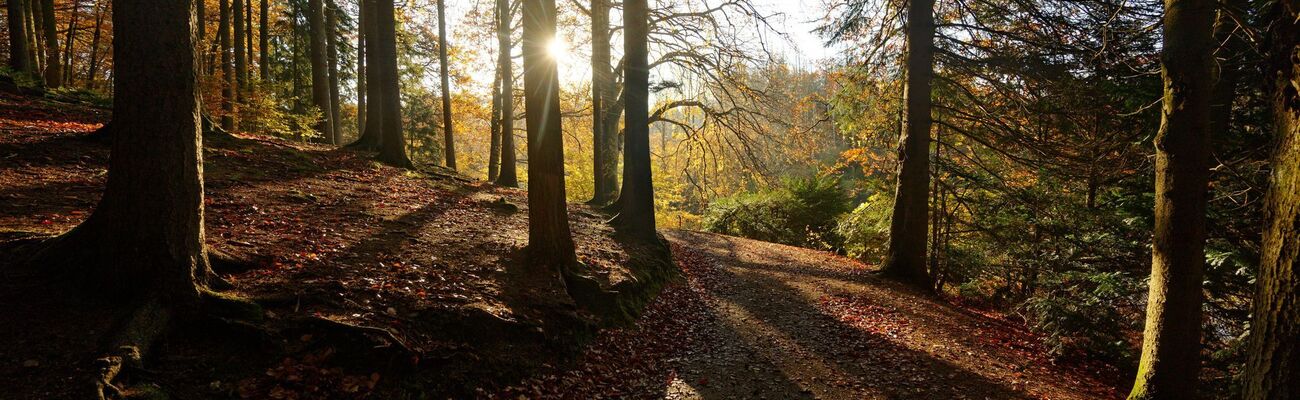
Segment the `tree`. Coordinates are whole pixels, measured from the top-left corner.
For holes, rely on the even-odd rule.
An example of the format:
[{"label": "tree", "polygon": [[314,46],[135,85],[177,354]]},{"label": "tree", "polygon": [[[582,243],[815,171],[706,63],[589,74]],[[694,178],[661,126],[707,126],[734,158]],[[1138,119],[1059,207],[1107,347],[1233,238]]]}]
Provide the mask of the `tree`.
[{"label": "tree", "polygon": [[374,22],[376,33],[373,50],[374,56],[372,67],[376,70],[378,97],[375,102],[381,103],[378,115],[372,114],[372,120],[377,117],[382,120],[381,148],[378,157],[379,161],[398,167],[409,168],[413,166],[406,152],[406,146],[402,128],[400,94],[396,49],[396,30],[394,0],[375,0],[375,15]]},{"label": "tree", "polygon": [[45,59],[44,77],[46,86],[52,88],[57,88],[62,86],[62,70],[57,38],[57,27],[53,0],[39,0],[41,3],[41,25],[43,32]]},{"label": "tree", "polygon": [[383,106],[381,85],[379,75],[379,65],[377,45],[379,30],[376,14],[377,10],[376,0],[363,0],[360,7],[361,33],[364,38],[364,60],[365,70],[363,76],[365,83],[366,117],[361,134],[357,141],[353,142],[349,147],[367,150],[378,149],[382,141]]},{"label": "tree", "polygon": [[[592,54],[592,111],[594,191],[590,204],[602,205],[612,200],[617,194],[617,174],[618,154],[617,131],[618,108],[614,106],[617,95],[612,76],[610,41],[609,17],[611,5],[609,0],[592,0],[590,11],[591,16]],[[612,119],[614,123],[608,123]]]},{"label": "tree", "polygon": [[234,101],[238,103],[243,101],[248,81],[248,64],[246,44],[248,39],[246,36],[247,32],[245,29],[245,0],[233,0],[232,9],[232,26],[234,37],[233,41],[234,49],[234,64],[235,72]]},{"label": "tree", "polygon": [[448,41],[446,30],[445,9],[444,0],[438,0],[437,6],[439,29],[439,52],[442,99],[442,117],[443,121],[445,162],[446,167],[453,171],[457,169],[455,152],[454,131],[452,120],[451,96],[449,82]]},{"label": "tree", "polygon": [[28,58],[28,39],[26,33],[26,29],[23,29],[26,25],[23,0],[7,0],[7,17],[10,49],[9,54],[10,56],[9,65],[14,71],[31,72],[31,62]]},{"label": "tree", "polygon": [[489,181],[495,181],[499,173],[501,138],[501,105],[503,98],[501,91],[501,74],[498,70],[493,80],[492,93],[492,107],[490,113],[490,140],[487,179]]},{"label": "tree", "polygon": [[152,301],[176,307],[195,304],[213,275],[210,270],[203,237],[203,184],[199,102],[190,1],[115,0],[113,14],[115,77],[114,132],[105,191],[96,209],[82,224],[52,241],[37,257],[41,265],[73,278],[88,293],[122,301]]},{"label": "tree", "polygon": [[524,85],[528,155],[529,253],[534,266],[565,267],[576,262],[575,248],[569,227],[565,194],[563,144],[560,108],[560,91],[557,61],[547,53],[548,44],[555,40],[556,24],[556,8],[554,0],[536,0],[523,3],[523,35]]},{"label": "tree", "polygon": [[218,39],[219,43],[219,62],[221,66],[222,80],[222,106],[221,127],[228,132],[233,132],[235,127],[234,112],[234,68],[231,62],[232,45],[231,40],[231,9],[229,0],[220,0],[219,5]]},{"label": "tree", "polygon": [[367,76],[366,61],[367,47],[366,42],[367,30],[366,9],[369,8],[364,0],[358,0],[357,31],[356,83],[357,109],[357,129],[358,135],[362,135],[365,130],[368,110],[367,103]]},{"label": "tree", "polygon": [[497,73],[501,76],[501,91],[502,95],[501,114],[501,145],[500,170],[495,182],[499,186],[518,187],[516,153],[514,138],[514,91],[513,87],[512,46],[511,39],[513,16],[510,5],[508,0],[496,0],[496,11],[498,18],[497,32],[499,45]]},{"label": "tree", "polygon": [[1274,73],[1273,95],[1274,127],[1276,138],[1271,187],[1265,206],[1266,216],[1255,300],[1253,306],[1249,352],[1246,370],[1244,399],[1255,400],[1294,398],[1300,396],[1300,344],[1295,339],[1300,336],[1300,265],[1300,93],[1300,64],[1293,56],[1300,43],[1300,5],[1293,1],[1276,3],[1276,16],[1271,28],[1271,69]]},{"label": "tree", "polygon": [[[95,87],[99,64],[99,53],[101,34],[103,19],[103,6],[96,3],[95,12],[95,22],[88,59],[87,76],[85,87],[93,90]],[[204,14],[198,13],[201,21]]]},{"label": "tree", "polygon": [[329,0],[329,4],[326,5],[325,24],[328,37],[327,46],[329,93],[329,108],[331,112],[330,118],[332,135],[329,139],[332,144],[342,145],[340,112],[339,60],[337,14],[338,8],[333,0]]},{"label": "tree", "polygon": [[613,221],[616,225],[642,236],[655,238],[654,199],[649,144],[649,99],[648,32],[648,6],[646,0],[625,0],[623,10],[625,50],[625,137],[623,186],[620,195],[621,208]]},{"label": "tree", "polygon": [[312,90],[312,103],[321,112],[321,119],[314,129],[322,135],[323,140],[332,141],[334,137],[333,133],[332,110],[330,106],[330,91],[327,56],[327,30],[325,24],[325,13],[324,0],[308,0],[308,15],[310,50]]},{"label": "tree", "polygon": [[1195,399],[1200,360],[1202,281],[1205,261],[1206,215],[1206,193],[1208,189],[1209,134],[1214,64],[1214,42],[1212,38],[1215,4],[1214,0],[1166,0],[1165,5],[1162,74],[1164,89],[1161,126],[1156,138],[1155,222],[1151,274],[1142,353],[1137,377],[1129,399]]},{"label": "tree", "polygon": [[260,79],[264,82],[270,81],[270,72],[271,72],[269,56],[269,49],[270,45],[269,40],[270,13],[269,0],[261,0],[260,5],[259,48],[260,52],[259,56],[259,67]]},{"label": "tree", "polygon": [[932,123],[931,106],[931,85],[934,55],[933,51],[935,31],[933,9],[933,0],[910,0],[907,13],[905,112],[898,153],[899,164],[887,255],[880,273],[920,288],[930,287],[930,283],[926,267],[926,246],[928,234],[929,158],[930,135]]}]

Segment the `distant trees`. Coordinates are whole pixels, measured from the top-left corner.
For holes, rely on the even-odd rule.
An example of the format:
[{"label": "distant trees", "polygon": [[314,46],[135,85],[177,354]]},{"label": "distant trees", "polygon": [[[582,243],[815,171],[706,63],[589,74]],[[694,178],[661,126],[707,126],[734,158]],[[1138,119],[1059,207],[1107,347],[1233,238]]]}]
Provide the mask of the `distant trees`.
[{"label": "distant trees", "polygon": [[1206,194],[1208,189],[1210,144],[1210,108],[1214,75],[1214,55],[1213,27],[1216,5],[1213,0],[1168,0],[1165,5],[1162,71],[1164,90],[1161,127],[1155,139],[1156,155],[1155,218],[1152,267],[1141,361],[1130,399],[1195,399],[1199,369],[1202,287],[1205,263],[1206,219]]},{"label": "distant trees", "polygon": [[932,122],[931,107],[931,84],[934,56],[933,51],[935,31],[932,0],[910,0],[908,4],[907,21],[906,85],[904,96],[905,107],[902,133],[899,139],[898,161],[899,165],[887,256],[880,273],[922,288],[931,287],[926,264],[926,248],[928,235],[929,187],[929,151]]},{"label": "distant trees", "polygon": [[1294,398],[1300,397],[1300,315],[1300,199],[1300,64],[1294,56],[1300,43],[1300,5],[1292,0],[1275,3],[1275,14],[1270,28],[1271,54],[1268,70],[1275,75],[1272,84],[1272,106],[1276,148],[1272,163],[1273,168],[1271,187],[1266,201],[1259,275],[1252,315],[1249,357],[1246,366],[1244,399],[1255,400]]},{"label": "distant trees", "polygon": [[523,31],[524,86],[528,156],[529,252],[532,261],[536,266],[565,267],[576,262],[575,247],[569,227],[565,193],[565,182],[560,103],[560,89],[557,62],[547,51],[549,43],[556,38],[556,8],[554,0],[524,1],[522,9]]}]

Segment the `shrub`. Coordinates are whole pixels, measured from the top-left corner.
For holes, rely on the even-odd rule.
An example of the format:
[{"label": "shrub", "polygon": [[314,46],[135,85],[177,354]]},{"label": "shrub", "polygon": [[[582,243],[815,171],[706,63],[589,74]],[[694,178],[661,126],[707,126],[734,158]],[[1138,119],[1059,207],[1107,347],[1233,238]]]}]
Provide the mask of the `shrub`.
[{"label": "shrub", "polygon": [[708,231],[804,247],[839,250],[844,242],[836,230],[837,219],[849,209],[849,196],[840,187],[838,178],[825,176],[785,179],[777,189],[755,193],[745,193],[714,201],[705,212],[704,227]]}]

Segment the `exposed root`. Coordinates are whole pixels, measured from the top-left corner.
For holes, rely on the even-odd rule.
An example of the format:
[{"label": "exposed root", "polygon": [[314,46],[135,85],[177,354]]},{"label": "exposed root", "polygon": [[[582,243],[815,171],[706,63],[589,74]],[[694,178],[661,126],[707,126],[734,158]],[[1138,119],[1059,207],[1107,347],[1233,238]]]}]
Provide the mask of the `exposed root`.
[{"label": "exposed root", "polygon": [[381,328],[347,323],[316,316],[301,317],[298,321],[306,325],[314,327],[328,333],[334,333],[352,337],[378,338],[379,342],[371,347],[375,348],[392,348],[405,355],[414,355],[419,354],[408,346],[405,341],[396,336],[392,331]]}]

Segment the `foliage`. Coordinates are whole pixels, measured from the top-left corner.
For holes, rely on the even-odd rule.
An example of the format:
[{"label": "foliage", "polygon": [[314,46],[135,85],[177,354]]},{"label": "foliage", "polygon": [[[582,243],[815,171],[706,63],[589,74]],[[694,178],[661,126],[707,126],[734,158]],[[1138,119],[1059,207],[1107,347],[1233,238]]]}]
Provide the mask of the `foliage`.
[{"label": "foliage", "polygon": [[847,255],[864,260],[882,260],[887,249],[890,220],[892,213],[892,197],[882,192],[877,192],[869,197],[866,201],[858,205],[854,210],[840,218],[836,227],[837,234],[843,238],[843,248]]},{"label": "foliage", "polygon": [[786,178],[777,189],[753,193],[746,193],[721,199],[710,205],[704,218],[705,229],[709,231],[810,248],[839,249],[843,246],[843,240],[835,229],[839,217],[849,210],[849,196],[841,187],[839,179],[831,176],[815,176],[807,178]]},{"label": "foliage", "polygon": [[1133,362],[1136,354],[1125,333],[1138,328],[1140,320],[1118,311],[1127,305],[1128,296],[1139,289],[1140,281],[1119,272],[1079,271],[1054,275],[1045,280],[1038,294],[1025,302],[1022,308],[1034,331],[1043,334],[1053,356],[1058,357],[1100,356],[1123,365]]}]

